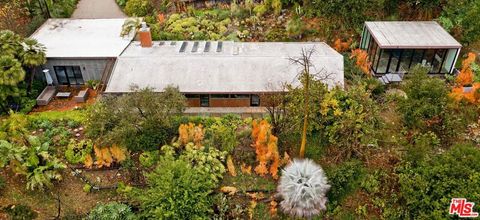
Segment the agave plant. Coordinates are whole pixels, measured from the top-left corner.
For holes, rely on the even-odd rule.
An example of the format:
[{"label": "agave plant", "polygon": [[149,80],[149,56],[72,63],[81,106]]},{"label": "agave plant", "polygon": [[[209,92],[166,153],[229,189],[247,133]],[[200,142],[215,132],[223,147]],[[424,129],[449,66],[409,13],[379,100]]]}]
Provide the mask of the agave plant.
[{"label": "agave plant", "polygon": [[321,210],[325,210],[327,199],[326,194],[330,188],[327,182],[327,178],[322,168],[310,159],[295,159],[282,170],[282,175],[277,189],[278,193],[282,196],[283,200],[280,204],[283,211],[295,217],[304,217],[308,218],[319,214]]}]

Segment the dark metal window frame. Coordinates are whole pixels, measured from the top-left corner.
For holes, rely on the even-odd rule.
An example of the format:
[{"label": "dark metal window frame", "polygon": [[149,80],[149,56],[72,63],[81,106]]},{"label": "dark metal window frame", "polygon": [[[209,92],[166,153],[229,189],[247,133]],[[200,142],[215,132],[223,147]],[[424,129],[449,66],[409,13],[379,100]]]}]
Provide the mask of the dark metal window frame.
[{"label": "dark metal window frame", "polygon": [[[255,106],[260,106],[261,104],[260,96],[255,94],[252,94],[250,97],[250,106],[257,107]],[[256,98],[258,99],[258,104],[255,103],[254,105],[253,99]]]},{"label": "dark metal window frame", "polygon": [[[200,106],[203,107],[209,107],[210,105],[210,98],[208,94],[201,94],[199,98],[200,98]],[[206,101],[206,102],[203,101],[207,100]]]},{"label": "dark metal window frame", "polygon": [[457,47],[455,54],[454,59],[453,57],[452,65],[451,65],[449,73],[452,73],[453,69],[454,68],[456,59],[458,55],[460,49],[458,48]]},{"label": "dark metal window frame", "polygon": [[[57,83],[64,85],[84,85],[85,83],[85,79],[84,81],[82,71],[80,66],[53,66],[54,71],[57,78]],[[64,75],[65,73],[65,78],[67,79],[67,83],[61,83],[59,80],[59,69],[63,69]],[[73,74],[73,78],[69,76],[67,72],[67,68],[70,68]],[[78,68],[79,72],[78,74],[75,70],[75,68]],[[73,79],[75,80],[75,83],[72,83]],[[79,83],[80,79],[82,83]]]},{"label": "dark metal window frame", "polygon": [[448,51],[448,49],[444,49],[444,51],[441,64],[440,65],[439,72],[437,73],[441,74],[442,72],[443,66],[445,62],[447,53]]}]

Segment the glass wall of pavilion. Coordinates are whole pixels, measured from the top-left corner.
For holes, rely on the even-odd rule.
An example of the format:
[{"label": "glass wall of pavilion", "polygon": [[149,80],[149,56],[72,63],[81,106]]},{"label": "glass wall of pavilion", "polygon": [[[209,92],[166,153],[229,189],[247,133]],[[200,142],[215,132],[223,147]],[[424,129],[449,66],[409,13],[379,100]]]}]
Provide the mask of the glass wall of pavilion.
[{"label": "glass wall of pavilion", "polygon": [[452,73],[460,48],[441,48],[443,47],[430,48],[426,47],[422,48],[380,48],[375,39],[371,35],[367,28],[363,29],[362,38],[360,46],[361,49],[367,51],[369,56],[369,60],[372,64],[370,69],[374,74],[379,75],[390,73],[408,73],[411,68],[418,64],[420,64],[429,68],[429,74],[443,74],[441,75]]}]

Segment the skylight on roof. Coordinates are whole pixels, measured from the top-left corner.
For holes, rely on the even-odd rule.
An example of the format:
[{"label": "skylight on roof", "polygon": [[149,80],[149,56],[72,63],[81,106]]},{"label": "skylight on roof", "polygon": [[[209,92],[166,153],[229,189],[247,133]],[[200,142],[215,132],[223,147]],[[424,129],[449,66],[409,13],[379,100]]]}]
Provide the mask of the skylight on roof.
[{"label": "skylight on roof", "polygon": [[185,52],[186,48],[188,44],[188,42],[184,41],[181,46],[179,52],[182,52],[180,53]]},{"label": "skylight on roof", "polygon": [[219,41],[217,45],[216,53],[217,52],[221,52],[223,47],[223,42],[221,41]]},{"label": "skylight on roof", "polygon": [[194,44],[192,48],[191,52],[197,52],[199,44],[200,43],[196,41],[195,43],[194,41]]},{"label": "skylight on roof", "polygon": [[210,48],[211,42],[206,42],[204,49],[204,52],[209,52],[210,50]]}]

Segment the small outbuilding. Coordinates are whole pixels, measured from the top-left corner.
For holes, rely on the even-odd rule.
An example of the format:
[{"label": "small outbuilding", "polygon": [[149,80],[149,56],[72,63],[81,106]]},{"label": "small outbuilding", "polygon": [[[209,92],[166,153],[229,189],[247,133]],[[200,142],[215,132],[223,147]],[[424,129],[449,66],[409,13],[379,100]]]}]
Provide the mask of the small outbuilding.
[{"label": "small outbuilding", "polygon": [[374,22],[366,22],[363,30],[360,48],[367,51],[371,62],[370,69],[374,75],[395,74],[403,74],[408,73],[411,68],[418,64],[429,67],[429,74],[439,74],[443,75],[452,73],[462,45],[457,41],[445,30],[436,22],[432,21],[376,21]]},{"label": "small outbuilding", "polygon": [[180,92],[186,95],[190,107],[246,107],[262,105],[259,94],[265,94],[285,91],[281,85],[285,83],[299,85],[297,78],[302,68],[291,63],[290,58],[300,57],[302,50],[314,49],[311,59],[312,64],[311,71],[327,76],[324,82],[330,86],[343,86],[344,81],[343,62],[343,56],[324,43],[250,42],[216,41],[155,41],[148,47],[142,47],[140,42],[134,40],[118,58],[105,92],[110,94],[129,93],[132,84],[142,88],[149,87],[159,92],[169,85],[178,86]]},{"label": "small outbuilding", "polygon": [[[82,85],[89,80],[95,80],[108,79],[108,75],[116,59],[129,44],[134,36],[121,37],[122,26],[126,19],[121,19],[49,19],[31,36],[46,47],[47,64],[43,65],[43,69],[51,76],[54,85]],[[40,77],[44,74],[38,74]]]}]

